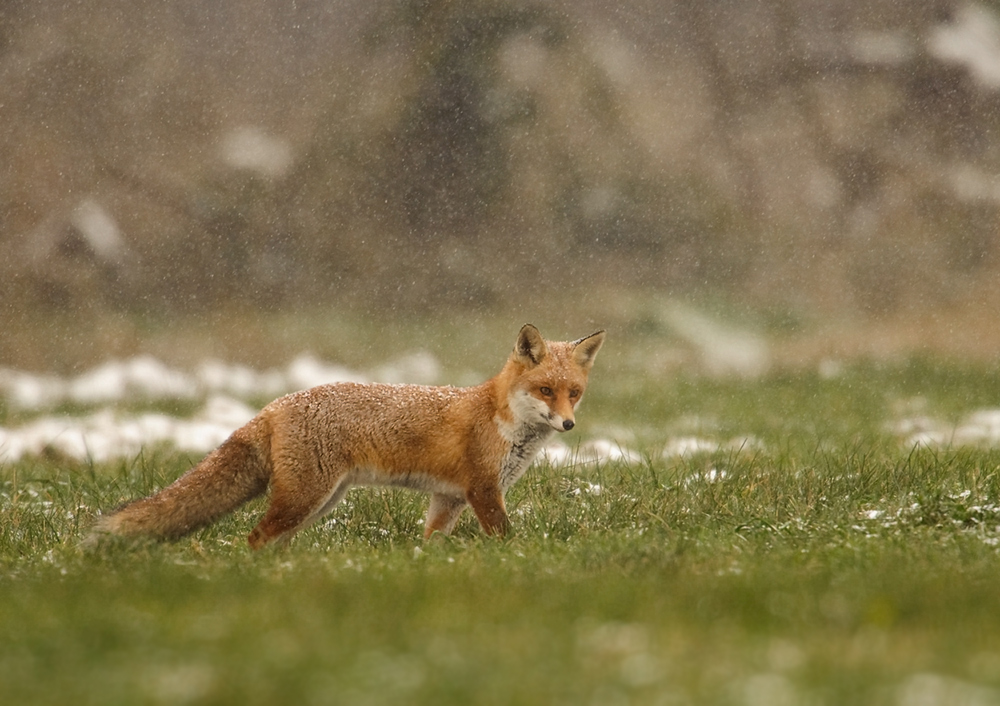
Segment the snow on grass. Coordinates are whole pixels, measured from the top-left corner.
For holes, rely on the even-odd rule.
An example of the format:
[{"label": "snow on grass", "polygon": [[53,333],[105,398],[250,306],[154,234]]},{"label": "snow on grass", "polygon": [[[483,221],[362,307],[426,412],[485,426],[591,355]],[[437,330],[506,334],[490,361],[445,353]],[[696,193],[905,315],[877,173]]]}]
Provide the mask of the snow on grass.
[{"label": "snow on grass", "polygon": [[933,448],[966,446],[989,447],[1000,447],[1000,409],[981,409],[967,414],[957,425],[927,416],[908,417],[889,425],[889,430],[904,439],[904,444],[909,447],[923,446]]},{"label": "snow on grass", "polygon": [[574,448],[560,441],[552,441],[540,452],[540,457],[553,466],[563,466],[611,461],[624,461],[630,463],[638,463],[642,461],[641,455],[624,447],[613,441],[605,439],[596,439],[585,442]]},{"label": "snow on grass", "polygon": [[130,417],[120,415],[108,407],[83,416],[56,415],[41,417],[17,428],[0,428],[0,461],[10,463],[27,456],[36,456],[52,452],[75,459],[102,462],[115,458],[135,456],[145,447],[168,444],[181,451],[206,453],[219,445],[237,428],[251,419],[257,412],[240,401],[223,396],[212,396],[192,419],[182,419],[159,413],[146,413]]},{"label": "snow on grass", "polygon": [[[431,353],[418,352],[365,372],[326,362],[306,353],[297,357],[283,368],[259,370],[209,359],[191,370],[175,369],[148,355],[108,362],[75,376],[62,377],[0,368],[0,401],[24,423],[16,427],[0,428],[0,462],[12,462],[24,457],[54,452],[73,458],[100,461],[133,455],[148,446],[167,445],[186,452],[207,453],[255,414],[245,401],[257,404],[296,390],[337,381],[435,384],[442,379],[441,366]],[[897,409],[898,419],[885,427],[908,447],[1000,447],[1000,409],[983,408],[970,413],[957,424],[930,417],[920,404]],[[572,446],[559,437],[544,449],[540,458],[555,467],[617,461],[633,464],[645,461],[642,455],[613,439],[624,437],[612,431],[612,438],[594,438]],[[689,434],[669,435],[656,455],[665,460],[683,459],[694,455],[764,449],[760,440],[750,435],[725,439]],[[153,411],[128,415],[120,409],[123,404],[132,408],[162,401],[179,401],[202,406],[193,417],[184,419]],[[37,416],[66,405],[93,409],[81,416],[61,414]]]},{"label": "snow on grass", "polygon": [[669,440],[662,451],[662,458],[667,459],[687,457],[697,454],[721,452],[728,452],[763,449],[763,443],[754,436],[742,436],[723,441],[703,437],[689,436],[681,436]]},{"label": "snow on grass", "polygon": [[[36,417],[16,428],[0,428],[0,462],[14,462],[23,457],[54,452],[74,459],[100,461],[135,455],[145,447],[165,444],[185,452],[208,453],[257,413],[241,399],[272,399],[289,392],[331,382],[394,378],[409,374],[425,382],[438,374],[438,365],[431,355],[422,353],[401,360],[397,366],[385,365],[372,376],[321,361],[306,353],[296,358],[284,369],[257,371],[245,366],[206,360],[192,372],[172,368],[151,356],[141,356],[122,361],[110,361],[76,376],[64,378],[0,368],[0,394],[10,408],[22,413],[43,412],[67,404],[98,408],[86,414],[74,416],[63,414]],[[192,401],[205,400],[201,409],[191,418],[180,418],[157,412],[148,412],[129,416],[115,409],[115,405],[172,401]]]},{"label": "snow on grass", "polygon": [[[177,400],[195,400],[217,392],[239,397],[276,397],[285,393],[325,383],[348,381],[363,382],[373,378],[340,366],[323,363],[307,353],[294,359],[285,370],[256,371],[245,366],[228,364],[216,361],[206,361],[192,373],[171,368],[151,356],[139,356],[125,361],[110,361],[74,377],[64,378],[46,374],[39,375],[8,369],[0,369],[0,394],[15,410],[34,411],[49,409],[65,403],[93,405],[130,401]],[[378,371],[388,378],[395,374],[396,366],[386,366]],[[398,367],[406,371],[413,367],[408,357]],[[425,362],[424,369],[431,367]]]}]

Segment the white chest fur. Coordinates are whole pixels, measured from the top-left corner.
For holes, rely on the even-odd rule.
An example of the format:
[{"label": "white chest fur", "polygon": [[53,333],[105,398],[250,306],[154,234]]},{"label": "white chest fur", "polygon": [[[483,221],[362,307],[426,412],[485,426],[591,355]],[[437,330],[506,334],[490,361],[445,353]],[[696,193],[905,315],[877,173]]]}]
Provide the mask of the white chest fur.
[{"label": "white chest fur", "polygon": [[502,461],[499,475],[501,488],[505,491],[520,479],[547,440],[554,432],[548,425],[528,424],[523,424],[516,427],[510,426],[504,429],[504,437],[510,441],[511,445],[510,450]]}]

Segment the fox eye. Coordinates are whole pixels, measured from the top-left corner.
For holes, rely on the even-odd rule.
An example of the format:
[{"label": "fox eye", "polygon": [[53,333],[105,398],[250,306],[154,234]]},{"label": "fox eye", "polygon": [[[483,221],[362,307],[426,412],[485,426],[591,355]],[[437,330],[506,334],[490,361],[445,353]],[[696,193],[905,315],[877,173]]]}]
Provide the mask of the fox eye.
[{"label": "fox eye", "polygon": [[550,387],[542,386],[544,387],[540,387],[539,392],[544,396],[550,396],[554,393]]},{"label": "fox eye", "polygon": [[569,398],[574,399],[580,396],[580,391],[577,389],[572,389],[569,393]]}]

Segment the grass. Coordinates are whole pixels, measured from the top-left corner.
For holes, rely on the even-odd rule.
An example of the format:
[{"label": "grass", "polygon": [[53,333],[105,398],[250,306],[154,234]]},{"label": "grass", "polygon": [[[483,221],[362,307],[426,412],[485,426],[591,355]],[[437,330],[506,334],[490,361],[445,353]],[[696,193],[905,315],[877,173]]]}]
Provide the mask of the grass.
[{"label": "grass", "polygon": [[[154,490],[187,468],[193,460],[164,450],[103,466],[36,458],[0,467],[0,703],[155,704],[385,703],[432,704],[988,704],[1000,702],[1000,454],[990,449],[907,449],[885,429],[917,397],[929,412],[952,421],[980,406],[997,405],[997,373],[983,368],[937,366],[927,360],[886,366],[858,363],[831,380],[812,374],[776,374],[758,382],[659,377],[623,366],[599,367],[580,418],[582,437],[619,434],[644,459],[562,468],[537,465],[507,496],[516,534],[504,542],[484,538],[469,516],[451,538],[419,541],[426,498],[403,491],[355,490],[333,514],[282,549],[250,554],[243,539],[262,509],[254,503],[207,530],[175,543],[108,544],[86,552],[78,544],[95,512]],[[752,441],[688,456],[661,456],[668,439],[685,434]]]}]

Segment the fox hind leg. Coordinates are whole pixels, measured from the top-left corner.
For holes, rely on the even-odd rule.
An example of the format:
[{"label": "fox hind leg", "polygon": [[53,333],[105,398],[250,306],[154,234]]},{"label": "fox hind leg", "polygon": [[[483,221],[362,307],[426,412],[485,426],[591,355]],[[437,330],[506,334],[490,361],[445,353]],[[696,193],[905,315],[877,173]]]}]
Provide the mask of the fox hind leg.
[{"label": "fox hind leg", "polygon": [[350,485],[342,479],[332,491],[319,494],[314,491],[304,493],[284,489],[280,486],[272,485],[270,503],[264,517],[248,536],[248,542],[253,549],[258,549],[275,541],[289,539],[293,534],[309,525],[317,519],[331,510],[344,497]]},{"label": "fox hind leg", "polygon": [[271,477],[269,505],[263,518],[248,536],[248,542],[253,549],[258,549],[269,543],[288,538],[330,510],[343,498],[350,485],[347,479],[348,465],[339,463],[321,466],[310,448],[293,443],[283,444],[279,441],[272,443],[273,472]]}]

